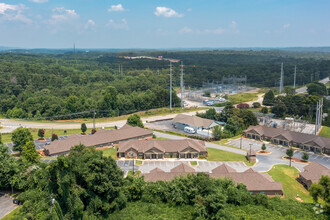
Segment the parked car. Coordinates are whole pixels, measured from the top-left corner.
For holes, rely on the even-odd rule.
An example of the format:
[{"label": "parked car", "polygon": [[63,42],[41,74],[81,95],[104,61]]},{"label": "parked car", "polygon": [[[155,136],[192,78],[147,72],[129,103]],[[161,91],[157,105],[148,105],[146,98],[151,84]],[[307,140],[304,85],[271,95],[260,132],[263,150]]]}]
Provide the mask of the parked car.
[{"label": "parked car", "polygon": [[193,134],[196,133],[195,129],[188,126],[184,128],[184,131],[187,133]]}]

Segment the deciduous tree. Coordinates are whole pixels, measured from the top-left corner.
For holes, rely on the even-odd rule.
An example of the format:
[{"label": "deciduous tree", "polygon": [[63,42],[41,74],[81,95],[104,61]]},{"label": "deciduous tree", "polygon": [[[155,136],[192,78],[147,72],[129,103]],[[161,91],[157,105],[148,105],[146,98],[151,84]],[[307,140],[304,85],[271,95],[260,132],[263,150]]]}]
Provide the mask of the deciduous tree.
[{"label": "deciduous tree", "polygon": [[39,163],[39,160],[40,156],[36,150],[36,149],[35,145],[33,141],[29,141],[31,142],[27,142],[23,147],[22,152],[22,156],[28,163],[33,164]]},{"label": "deciduous tree", "polygon": [[81,130],[84,135],[87,130],[87,127],[85,123],[82,123],[81,126]]},{"label": "deciduous tree", "polygon": [[288,148],[290,149],[287,149],[286,153],[290,160],[290,167],[291,165],[291,160],[294,153],[293,149],[292,148]]},{"label": "deciduous tree", "polygon": [[28,142],[31,141],[33,141],[33,138],[31,132],[26,128],[18,127],[12,134],[12,141],[14,144],[14,145],[13,149],[17,151],[22,151],[23,146]]},{"label": "deciduous tree", "polygon": [[144,126],[141,119],[140,120],[140,116],[136,114],[132,114],[134,115],[129,116],[127,120],[126,124],[133,126],[137,126],[143,128]]}]

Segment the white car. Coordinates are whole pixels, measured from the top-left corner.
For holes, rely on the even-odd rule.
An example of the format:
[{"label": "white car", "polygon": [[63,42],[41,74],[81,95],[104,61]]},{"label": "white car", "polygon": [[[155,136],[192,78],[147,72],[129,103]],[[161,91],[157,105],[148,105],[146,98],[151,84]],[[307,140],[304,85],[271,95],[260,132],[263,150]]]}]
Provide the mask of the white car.
[{"label": "white car", "polygon": [[187,133],[193,134],[196,133],[195,129],[188,126],[184,128],[184,131]]}]

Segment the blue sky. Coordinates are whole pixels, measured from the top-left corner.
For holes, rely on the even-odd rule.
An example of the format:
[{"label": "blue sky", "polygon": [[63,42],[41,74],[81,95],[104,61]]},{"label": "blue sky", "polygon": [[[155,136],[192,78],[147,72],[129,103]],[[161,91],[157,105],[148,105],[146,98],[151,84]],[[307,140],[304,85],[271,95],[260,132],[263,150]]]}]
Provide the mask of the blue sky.
[{"label": "blue sky", "polygon": [[324,0],[187,0],[124,0],[120,1],[102,0],[0,0],[0,46],[10,46],[32,48],[69,48],[75,43],[77,48],[180,48],[221,47],[281,47],[304,46],[330,46],[330,0]]}]

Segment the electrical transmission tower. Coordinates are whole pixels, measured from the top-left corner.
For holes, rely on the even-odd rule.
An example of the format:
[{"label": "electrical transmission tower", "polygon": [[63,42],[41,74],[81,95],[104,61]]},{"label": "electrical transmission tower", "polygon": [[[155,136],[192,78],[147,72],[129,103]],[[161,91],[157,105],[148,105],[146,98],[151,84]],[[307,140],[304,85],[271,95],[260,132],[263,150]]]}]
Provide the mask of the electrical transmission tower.
[{"label": "electrical transmission tower", "polygon": [[172,110],[172,63],[170,60],[170,110]]},{"label": "electrical transmission tower", "polygon": [[317,133],[321,127],[323,115],[322,111],[323,109],[323,98],[317,102],[316,113],[315,128],[315,135],[317,135]]},{"label": "electrical transmission tower", "polygon": [[280,94],[283,90],[283,83],[284,79],[282,78],[284,78],[283,63],[281,65],[281,73],[280,84],[280,88],[279,92]]},{"label": "electrical transmission tower", "polygon": [[181,60],[181,75],[180,79],[181,93],[181,109],[183,109],[183,63]]},{"label": "electrical transmission tower", "polygon": [[295,90],[296,84],[296,67],[295,65],[294,72],[294,83],[293,87]]}]

